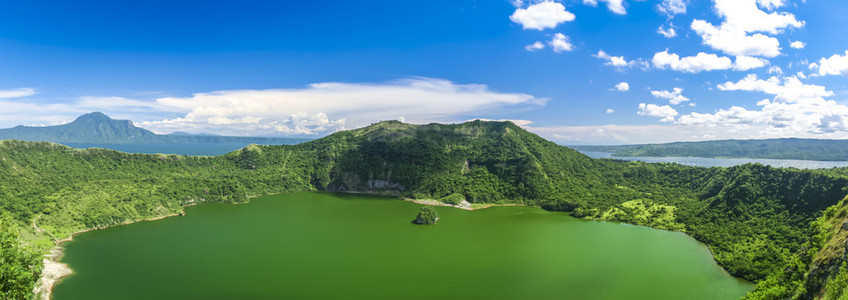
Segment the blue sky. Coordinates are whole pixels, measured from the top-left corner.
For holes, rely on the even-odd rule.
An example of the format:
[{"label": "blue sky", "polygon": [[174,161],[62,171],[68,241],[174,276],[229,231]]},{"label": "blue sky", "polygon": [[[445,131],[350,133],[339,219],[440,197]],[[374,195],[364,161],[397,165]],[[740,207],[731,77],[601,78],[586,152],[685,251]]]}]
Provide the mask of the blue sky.
[{"label": "blue sky", "polygon": [[848,139],[848,36],[841,31],[848,8],[842,1],[763,0],[676,0],[466,1],[462,0],[398,1],[121,1],[6,1],[0,10],[0,126],[61,124],[89,111],[101,111],[160,133],[178,131],[261,136],[322,136],[337,130],[360,127],[380,120],[398,119],[413,123],[456,122],[474,119],[512,120],[532,131],[562,144],[615,144],[739,138],[803,137]]}]

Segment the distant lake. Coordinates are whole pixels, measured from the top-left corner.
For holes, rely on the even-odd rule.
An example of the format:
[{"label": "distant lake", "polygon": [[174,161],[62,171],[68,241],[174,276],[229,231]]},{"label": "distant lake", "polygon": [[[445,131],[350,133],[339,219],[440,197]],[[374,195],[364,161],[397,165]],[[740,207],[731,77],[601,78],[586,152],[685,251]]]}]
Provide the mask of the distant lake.
[{"label": "distant lake", "polygon": [[715,158],[693,157],[615,157],[610,153],[606,152],[578,151],[592,158],[608,158],[635,161],[641,161],[651,163],[676,163],[684,165],[702,167],[728,167],[750,163],[758,163],[780,168],[791,167],[802,169],[821,169],[839,167],[848,167],[848,161],[819,161],[801,160],[779,159],[743,158]]},{"label": "distant lake", "polygon": [[62,261],[69,264],[75,273],[57,285],[53,294],[56,300],[137,299],[738,299],[753,288],[752,284],[732,277],[715,263],[708,248],[684,234],[616,223],[588,221],[574,218],[562,213],[526,207],[497,207],[474,211],[440,207],[441,221],[432,227],[410,224],[421,205],[395,199],[361,195],[305,192],[256,198],[246,205],[207,204],[186,208],[187,215],[111,228],[81,234],[68,244]]},{"label": "distant lake", "polygon": [[102,148],[115,150],[130,153],[144,153],[153,154],[157,153],[186,155],[199,156],[215,156],[227,153],[246,147],[250,143],[187,143],[165,144],[88,144],[66,143],[64,145],[75,148]]}]

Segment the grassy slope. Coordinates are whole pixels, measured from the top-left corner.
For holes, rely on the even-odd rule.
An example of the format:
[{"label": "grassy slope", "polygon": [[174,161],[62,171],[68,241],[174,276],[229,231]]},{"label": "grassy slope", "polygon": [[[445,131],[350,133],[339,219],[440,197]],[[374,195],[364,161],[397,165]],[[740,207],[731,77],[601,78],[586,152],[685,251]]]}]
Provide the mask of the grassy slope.
[{"label": "grassy slope", "polygon": [[787,170],[751,165],[728,168],[698,168],[669,164],[657,164],[591,159],[570,149],[545,140],[508,122],[472,122],[455,125],[411,125],[398,122],[383,122],[357,130],[339,132],[325,138],[293,146],[253,146],[218,157],[196,157],[130,154],[107,150],[79,150],[53,144],[12,141],[0,141],[0,209],[11,230],[21,231],[25,243],[42,250],[75,231],[108,226],[180,212],[183,205],[202,202],[244,202],[249,196],[303,190],[354,190],[422,198],[441,198],[458,195],[474,203],[517,203],[570,212],[575,216],[632,223],[666,229],[685,231],[710,246],[719,262],[733,274],[757,281],[781,266],[809,239],[806,233],[807,224],[846,193],[847,178],[834,172]]}]

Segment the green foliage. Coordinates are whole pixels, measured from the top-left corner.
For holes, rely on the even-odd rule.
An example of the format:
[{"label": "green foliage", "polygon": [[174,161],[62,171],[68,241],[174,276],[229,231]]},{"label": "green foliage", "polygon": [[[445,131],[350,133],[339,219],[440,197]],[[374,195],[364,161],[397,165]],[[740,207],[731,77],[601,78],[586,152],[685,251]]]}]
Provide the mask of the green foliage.
[{"label": "green foliage", "polygon": [[41,262],[38,253],[21,244],[15,230],[0,221],[0,299],[28,299],[32,298],[33,287],[39,278],[41,271]]},{"label": "green foliage", "polygon": [[826,287],[826,291],[821,299],[835,300],[836,299],[844,299],[848,297],[848,293],[846,293],[846,287],[848,287],[848,266],[846,266],[846,262],[843,262],[839,269],[839,271],[834,278],[827,283]]},{"label": "green foliage", "polygon": [[458,193],[454,193],[442,198],[441,197],[441,201],[448,204],[453,205],[458,205],[462,203],[462,201],[465,201],[465,197],[462,195]]},{"label": "green foliage", "polygon": [[[652,164],[614,160],[596,160],[536,136],[511,123],[476,121],[453,125],[411,125],[394,121],[378,123],[361,129],[334,133],[328,137],[296,145],[263,146],[255,145],[217,157],[132,154],[100,149],[78,150],[50,143],[0,141],[0,209],[21,229],[24,240],[43,249],[75,232],[179,213],[185,205],[209,202],[240,203],[255,195],[309,190],[356,191],[441,200],[451,203],[466,200],[473,203],[513,203],[571,212],[572,216],[626,222],[687,233],[710,246],[718,262],[733,275],[758,281],[794,262],[793,255],[812,242],[808,224],[845,195],[848,170],[811,171],[773,168],[755,164],[726,168],[701,168],[672,164]],[[782,277],[769,280],[783,286],[797,277]]]},{"label": "green foliage", "polygon": [[412,223],[420,225],[429,225],[436,224],[439,219],[439,215],[435,208],[431,206],[423,206],[418,213],[415,219]]}]

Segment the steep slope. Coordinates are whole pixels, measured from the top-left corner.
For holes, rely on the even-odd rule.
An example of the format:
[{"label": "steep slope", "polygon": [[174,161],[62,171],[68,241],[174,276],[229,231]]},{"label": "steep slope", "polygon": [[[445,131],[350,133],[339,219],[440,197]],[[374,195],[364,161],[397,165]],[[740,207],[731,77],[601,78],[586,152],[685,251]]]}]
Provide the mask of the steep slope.
[{"label": "steep slope", "polygon": [[557,145],[508,122],[472,122],[450,125],[439,124],[413,125],[389,121],[354,130],[335,133],[324,138],[296,145],[263,146],[255,145],[217,157],[130,154],[100,149],[80,150],[49,143],[0,141],[0,217],[7,231],[17,231],[32,250],[45,249],[74,232],[182,212],[182,206],[205,202],[243,202],[253,195],[307,190],[360,191],[418,198],[465,200],[477,203],[515,203],[569,212],[576,217],[624,222],[686,232],[710,246],[718,262],[734,275],[757,281],[782,267],[809,239],[808,224],[847,193],[845,171],[816,171],[772,168],[760,165],[746,165],[730,168],[700,168],[677,165],[592,159],[571,149]]},{"label": "steep slope", "polygon": [[35,127],[21,126],[5,129],[0,129],[0,140],[9,139],[32,141],[43,141],[67,144],[128,144],[133,143],[137,144],[156,143],[235,143],[294,144],[306,141],[309,139],[289,138],[242,137],[217,136],[213,135],[187,135],[183,134],[171,135],[159,135],[145,129],[137,127],[129,120],[120,120],[112,119],[101,112],[93,112],[79,117],[71,123],[53,126]]},{"label": "steep slope", "polygon": [[7,129],[0,129],[0,139],[12,139],[36,141],[48,141],[60,143],[100,143],[151,142],[155,140],[156,136],[153,132],[134,126],[132,122],[127,120],[114,120],[102,113],[95,112],[80,116],[74,121],[67,124],[54,126],[36,127],[19,126]]},{"label": "steep slope", "polygon": [[587,151],[610,152],[614,156],[623,157],[627,156],[634,157],[736,157],[759,158],[813,160],[830,161],[848,161],[848,140],[807,139],[789,138],[782,139],[742,140],[725,140],[694,142],[680,142],[660,144],[629,145],[615,146],[574,146],[577,150]]},{"label": "steep slope", "polygon": [[756,290],[748,295],[747,299],[848,299],[848,196],[837,204],[825,210],[821,216],[810,224],[807,241],[800,250],[795,253],[779,271],[772,273],[764,280],[758,283]]}]

